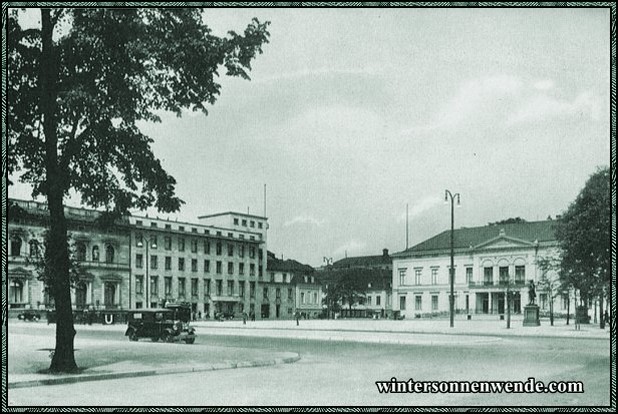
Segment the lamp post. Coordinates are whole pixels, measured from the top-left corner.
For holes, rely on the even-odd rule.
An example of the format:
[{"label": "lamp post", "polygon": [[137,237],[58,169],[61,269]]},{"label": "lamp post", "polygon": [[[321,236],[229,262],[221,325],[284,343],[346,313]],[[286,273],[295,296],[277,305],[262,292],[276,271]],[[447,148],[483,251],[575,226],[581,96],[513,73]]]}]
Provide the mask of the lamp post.
[{"label": "lamp post", "polygon": [[448,203],[450,197],[451,207],[451,222],[450,245],[450,267],[449,271],[450,281],[450,295],[449,299],[450,311],[450,328],[454,327],[454,279],[455,275],[454,262],[454,206],[455,198],[457,201],[457,205],[460,206],[460,193],[453,194],[447,189],[445,192],[445,203]]}]

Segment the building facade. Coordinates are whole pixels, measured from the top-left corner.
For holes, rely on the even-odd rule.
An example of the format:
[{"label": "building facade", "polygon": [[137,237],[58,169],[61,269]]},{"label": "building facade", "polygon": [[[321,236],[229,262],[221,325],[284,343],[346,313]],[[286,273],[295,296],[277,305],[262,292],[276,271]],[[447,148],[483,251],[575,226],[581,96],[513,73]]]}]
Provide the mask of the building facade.
[{"label": "building facade", "polygon": [[306,294],[305,289],[299,289],[298,280],[304,276],[313,273],[313,268],[290,259],[285,260],[277,258],[274,253],[268,251],[267,270],[268,281],[264,283],[263,290],[263,296],[264,302],[262,306],[262,314],[264,319],[292,319],[299,308],[299,302],[301,295],[304,300]]},{"label": "building facade", "polygon": [[[102,214],[96,211],[78,208],[65,207],[65,215],[74,258],[77,264],[78,279],[72,292],[72,303],[74,310],[92,309],[97,310],[111,310],[128,309],[131,300],[130,285],[130,260],[129,247],[130,229],[127,221],[119,220],[113,226],[101,227],[97,221]],[[38,279],[36,260],[43,254],[44,234],[49,225],[49,214],[46,204],[33,201],[9,200],[8,217],[8,264],[7,268],[8,302],[10,316],[26,309],[54,309],[54,302],[45,291],[44,283]]]},{"label": "building facade", "polygon": [[[548,311],[552,300],[556,314],[564,313],[569,306],[569,292],[559,292],[556,287],[557,273],[543,271],[538,265],[540,258],[558,257],[558,244],[554,235],[553,220],[490,225],[482,227],[454,229],[454,301],[456,314],[505,314],[507,310],[507,291],[511,294],[511,313],[520,313],[528,302],[530,281],[534,282],[536,295],[535,302],[541,307],[541,311]],[[394,299],[393,310],[405,318],[449,315],[450,305],[450,229],[393,256],[392,278]]]}]

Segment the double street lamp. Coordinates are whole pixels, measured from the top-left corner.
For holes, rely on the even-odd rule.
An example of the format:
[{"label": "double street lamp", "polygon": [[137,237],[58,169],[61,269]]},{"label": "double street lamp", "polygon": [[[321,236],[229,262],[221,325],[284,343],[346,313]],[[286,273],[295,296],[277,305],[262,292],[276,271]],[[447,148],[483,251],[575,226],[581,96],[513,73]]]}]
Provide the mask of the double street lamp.
[{"label": "double street lamp", "polygon": [[454,279],[455,275],[454,262],[454,213],[455,199],[457,202],[457,206],[460,206],[460,193],[453,194],[447,189],[445,192],[445,203],[448,203],[450,197],[451,207],[451,222],[450,245],[450,267],[449,271],[450,279],[450,295],[449,299],[450,309],[450,328],[454,327]]}]

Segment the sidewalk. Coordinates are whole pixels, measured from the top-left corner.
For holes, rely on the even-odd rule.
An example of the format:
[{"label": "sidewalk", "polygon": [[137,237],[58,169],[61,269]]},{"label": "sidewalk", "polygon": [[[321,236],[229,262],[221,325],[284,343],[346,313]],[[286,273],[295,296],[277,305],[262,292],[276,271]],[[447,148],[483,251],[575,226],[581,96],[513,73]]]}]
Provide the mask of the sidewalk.
[{"label": "sidewalk", "polygon": [[[30,335],[12,332],[9,325],[8,344],[8,389],[70,383],[82,381],[92,381],[143,376],[207,371],[240,368],[266,366],[296,362],[301,358],[298,354],[290,352],[270,352],[266,350],[249,348],[187,345],[183,343],[153,343],[144,339],[137,342],[87,339],[75,336],[75,359],[82,372],[74,374],[55,374],[43,373],[50,365],[50,353],[54,348],[55,338],[52,333],[56,325],[46,326],[38,325],[43,329],[50,329],[50,335]],[[87,329],[105,329],[122,336],[126,327],[120,325],[103,327],[99,325],[91,327],[76,326],[76,330]]]},{"label": "sidewalk", "polygon": [[429,334],[452,335],[492,336],[579,338],[593,338],[601,339],[610,337],[610,328],[607,324],[605,329],[600,329],[598,324],[581,325],[581,330],[575,330],[575,326],[572,321],[567,326],[564,319],[557,319],[551,327],[549,319],[541,319],[541,325],[534,327],[523,327],[523,317],[518,315],[511,318],[510,329],[506,328],[506,320],[499,320],[498,316],[486,317],[469,320],[459,317],[455,319],[453,328],[451,328],[449,319],[437,319],[393,320],[379,319],[300,320],[298,327],[295,320],[272,320],[248,321],[246,325],[239,321],[200,321],[192,323],[197,327],[222,330],[232,329],[257,330],[291,330],[291,331],[376,333],[376,335],[364,335],[364,340],[379,342],[390,334]]}]

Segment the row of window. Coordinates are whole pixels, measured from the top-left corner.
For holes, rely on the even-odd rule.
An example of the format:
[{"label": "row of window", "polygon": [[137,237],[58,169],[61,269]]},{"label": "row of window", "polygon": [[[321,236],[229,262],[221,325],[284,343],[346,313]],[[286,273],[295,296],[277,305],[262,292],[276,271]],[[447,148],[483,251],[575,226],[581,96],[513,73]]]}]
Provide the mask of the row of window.
[{"label": "row of window", "polygon": [[[159,226],[157,222],[151,222],[150,225],[151,228],[158,228]],[[144,226],[143,220],[136,220],[136,226]],[[255,228],[256,222],[251,219],[249,227]],[[164,227],[167,230],[172,230],[171,224],[165,224]],[[195,227],[191,227],[191,233],[198,233],[198,229]],[[178,231],[184,232],[186,227],[182,226],[178,226]],[[247,219],[242,219],[243,226],[247,227]],[[210,234],[210,229],[204,229],[204,234]],[[257,225],[260,230],[263,226],[261,222],[258,222]],[[238,220],[236,217],[233,224],[238,225]],[[216,235],[221,235],[220,230]],[[234,236],[229,236],[232,237]]]},{"label": "row of window", "polygon": [[[248,246],[248,250],[244,244],[238,244],[236,250],[239,257],[245,257],[245,250],[247,250],[250,258],[254,258],[256,254],[256,249],[259,258],[262,259],[262,251],[254,246],[255,245]],[[208,239],[202,239],[202,252],[205,254],[211,254],[211,241]],[[164,250],[172,250],[172,236],[163,236],[163,246]],[[191,253],[198,253],[199,249],[199,240],[195,238],[190,240],[190,249]],[[148,247],[151,249],[158,249],[158,236],[154,235],[149,237],[149,243]],[[185,238],[179,237],[177,240],[177,250],[183,252],[186,246]],[[219,241],[215,243],[215,251],[216,255],[223,255],[223,243]],[[227,256],[234,256],[235,247],[235,243],[227,243]],[[135,236],[136,243],[136,247],[144,247],[143,237],[140,233]]]},{"label": "row of window", "polygon": [[[231,296],[237,295],[241,298],[245,298],[245,281],[239,281],[227,280],[225,294]],[[184,298],[187,294],[187,279],[180,276],[177,280],[177,295]],[[159,296],[159,276],[150,276],[150,296]],[[144,276],[138,275],[135,280],[135,290],[137,295],[144,295]],[[172,290],[173,278],[167,276],[163,278],[164,282],[164,296],[172,296]],[[191,278],[190,284],[191,296],[196,297],[199,295],[199,278]],[[224,288],[223,280],[217,279],[215,282],[215,296],[223,296]],[[204,297],[206,298],[212,294],[211,287],[211,279],[203,279],[204,287]],[[249,282],[249,297],[255,298],[256,285],[255,282]],[[265,285],[262,290],[264,300],[269,300],[269,288]],[[287,300],[292,302],[294,296],[292,288],[287,288]],[[275,288],[275,297],[281,300],[281,288]]]},{"label": "row of window", "polygon": [[[414,310],[417,311],[422,311],[423,309],[422,296],[417,294],[414,298],[415,303]],[[439,307],[438,303],[438,295],[431,295],[431,311],[438,311]],[[400,310],[406,310],[406,296],[400,296],[399,301],[400,299]]]},{"label": "row of window", "polygon": [[[22,242],[21,237],[13,236],[10,243],[11,247],[10,255],[15,257],[22,256]],[[75,253],[77,261],[87,261],[87,248],[85,242],[77,242],[75,246]],[[115,248],[110,244],[105,244],[105,263],[114,263],[115,255]],[[34,257],[38,256],[40,251],[40,243],[36,240],[31,240],[28,242],[29,248],[29,256]],[[91,250],[91,261],[95,262],[99,262],[101,258],[100,255],[100,249],[98,245],[94,245]]]},{"label": "row of window", "polygon": [[[519,266],[515,266],[515,274],[514,283],[521,283],[525,282],[525,268],[524,264]],[[503,266],[498,268],[499,272],[499,283],[503,284],[508,282],[510,279],[508,266]],[[494,284],[493,267],[484,267],[483,270],[484,279],[483,280],[484,284]],[[422,285],[422,268],[414,268],[414,285]],[[399,285],[407,285],[407,269],[401,268],[399,271]],[[434,285],[438,284],[438,267],[431,267],[431,284]],[[473,282],[473,267],[465,267],[466,277],[466,283],[470,283]]]},{"label": "row of window", "polygon": [[[254,220],[250,220],[244,219],[240,220],[239,218],[234,218],[233,221],[234,225],[238,226],[242,222],[242,226],[247,227],[248,224],[250,228],[254,228],[256,227],[256,223]],[[263,223],[261,222],[257,222],[257,226],[260,229],[264,228],[263,227]]]},{"label": "row of window", "polygon": [[[139,253],[135,255],[135,267],[139,269],[144,268],[144,256]],[[150,269],[155,270],[159,269],[159,261],[157,255],[150,255]],[[164,256],[164,270],[171,271],[172,269],[172,256]],[[185,265],[186,261],[185,258],[177,258],[177,271],[185,271],[186,267]],[[206,258],[203,262],[203,269],[204,273],[211,273],[211,261]],[[223,274],[223,261],[215,261],[215,270],[216,274]],[[231,275],[235,273],[235,262],[227,262],[227,274]],[[192,272],[198,272],[198,259],[191,259],[190,265]],[[256,263],[249,263],[249,276],[255,276],[256,272]],[[244,275],[246,270],[245,263],[238,263],[238,275]],[[262,278],[262,267],[257,265],[258,272],[258,276]]]}]

